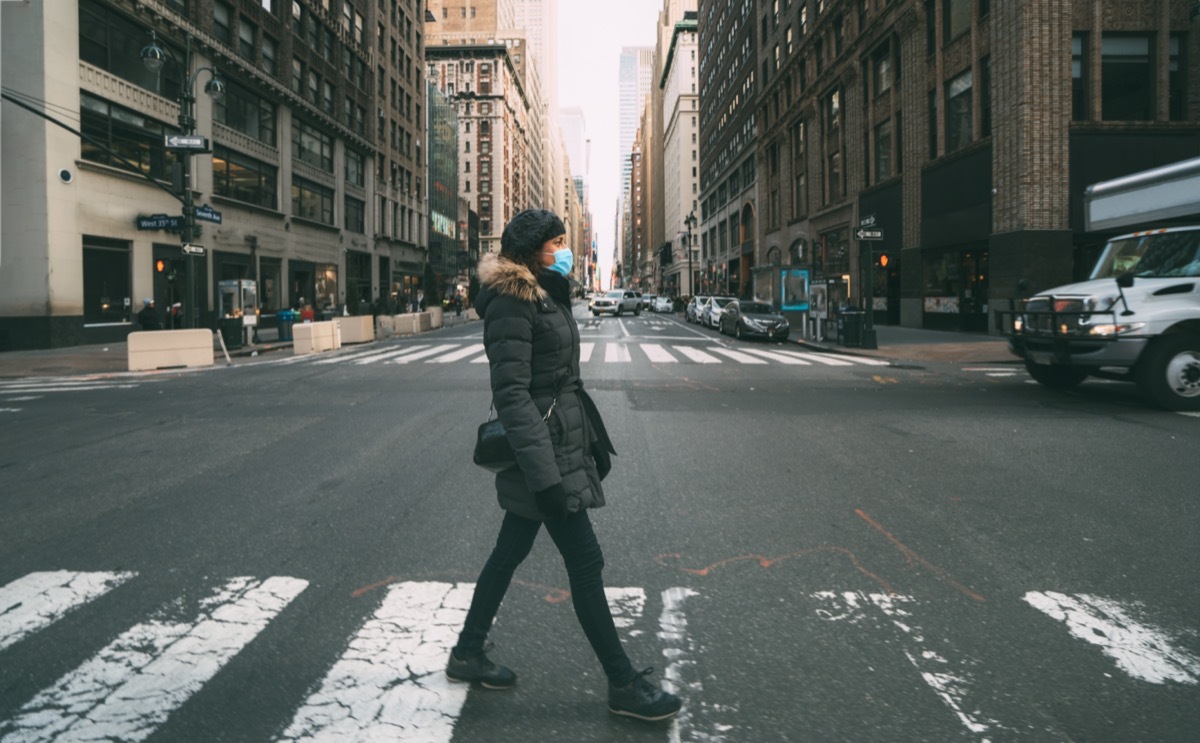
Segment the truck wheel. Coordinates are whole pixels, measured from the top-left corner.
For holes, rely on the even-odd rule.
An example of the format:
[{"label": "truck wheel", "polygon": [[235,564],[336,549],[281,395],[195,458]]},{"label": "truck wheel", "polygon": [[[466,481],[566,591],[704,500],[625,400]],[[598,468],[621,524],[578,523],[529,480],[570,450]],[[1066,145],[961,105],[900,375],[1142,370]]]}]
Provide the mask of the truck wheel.
[{"label": "truck wheel", "polygon": [[1027,361],[1025,365],[1027,371],[1033,379],[1042,385],[1054,390],[1067,390],[1076,387],[1087,377],[1087,373],[1079,369],[1063,365],[1045,365],[1035,364]]},{"label": "truck wheel", "polygon": [[640,316],[641,312],[641,310],[640,306],[634,310],[634,315],[636,316]]},{"label": "truck wheel", "polygon": [[1161,337],[1153,341],[1145,351],[1135,367],[1135,377],[1140,388],[1154,403],[1169,410],[1190,411],[1200,410],[1200,339],[1189,335],[1176,334]]}]

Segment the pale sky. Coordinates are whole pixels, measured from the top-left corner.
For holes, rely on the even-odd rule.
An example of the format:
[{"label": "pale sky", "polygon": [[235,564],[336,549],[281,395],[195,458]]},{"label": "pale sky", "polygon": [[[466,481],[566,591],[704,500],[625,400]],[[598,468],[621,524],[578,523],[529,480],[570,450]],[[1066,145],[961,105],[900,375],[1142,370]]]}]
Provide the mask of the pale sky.
[{"label": "pale sky", "polygon": [[563,107],[578,106],[583,110],[591,149],[590,169],[588,175],[591,211],[594,217],[603,286],[608,287],[611,273],[615,235],[614,228],[620,181],[618,72],[620,51],[623,46],[653,46],[655,42],[655,27],[662,0],[558,0],[559,105]]}]

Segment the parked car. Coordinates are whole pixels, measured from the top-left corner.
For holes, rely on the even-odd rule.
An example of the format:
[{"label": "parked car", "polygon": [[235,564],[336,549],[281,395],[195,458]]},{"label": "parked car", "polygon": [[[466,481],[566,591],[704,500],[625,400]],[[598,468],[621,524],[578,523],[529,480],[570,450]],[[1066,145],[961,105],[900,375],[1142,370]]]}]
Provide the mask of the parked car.
[{"label": "parked car", "polygon": [[692,323],[700,323],[703,309],[707,302],[708,297],[704,296],[693,296],[686,306],[684,312],[686,321]]},{"label": "parked car", "polygon": [[712,328],[718,328],[722,312],[725,306],[735,298],[724,296],[713,296],[708,298],[707,302],[704,307],[701,318],[703,325]]},{"label": "parked car", "polygon": [[607,291],[603,296],[593,300],[588,306],[594,317],[603,314],[612,314],[619,317],[623,313],[641,314],[641,305],[639,293],[633,290],[621,289]]},{"label": "parked car", "polygon": [[655,295],[646,294],[646,296],[639,292],[635,292],[638,294],[641,309],[648,310],[650,309]]},{"label": "parked car", "polygon": [[769,303],[752,300],[733,300],[724,307],[720,314],[719,327],[721,333],[734,335],[738,339],[750,337],[761,337],[776,341],[786,341],[790,332],[790,323]]},{"label": "parked car", "polygon": [[669,313],[673,311],[674,306],[671,298],[664,296],[657,296],[654,301],[652,308],[652,311],[657,312]]}]

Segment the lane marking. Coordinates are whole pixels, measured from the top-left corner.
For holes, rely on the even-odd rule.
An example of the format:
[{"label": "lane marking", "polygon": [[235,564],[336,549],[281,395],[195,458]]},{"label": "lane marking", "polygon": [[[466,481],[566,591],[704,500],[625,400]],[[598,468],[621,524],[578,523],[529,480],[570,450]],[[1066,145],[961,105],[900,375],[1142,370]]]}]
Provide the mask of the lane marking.
[{"label": "lane marking", "polygon": [[722,363],[721,360],[696,348],[676,345],[671,348],[687,357],[693,362],[703,364],[718,363]]},{"label": "lane marking", "polygon": [[811,362],[801,359],[789,356],[783,353],[747,348],[744,352],[777,361],[786,365],[811,365]]},{"label": "lane marking", "polygon": [[484,344],[480,343],[471,345],[454,352],[428,360],[424,363],[451,363],[479,353],[484,350]]},{"label": "lane marking", "polygon": [[1121,670],[1133,677],[1149,683],[1163,684],[1169,681],[1191,685],[1200,683],[1200,660],[1185,650],[1172,646],[1173,639],[1166,631],[1140,622],[1131,617],[1127,608],[1116,601],[1088,594],[1069,595],[1051,591],[1030,591],[1023,596],[1024,601],[1052,618],[1065,623],[1071,635],[1099,647],[1102,653],[1112,659]]},{"label": "lane marking", "polygon": [[620,363],[631,362],[631,357],[628,349],[624,344],[616,343],[606,343],[604,363]]},{"label": "lane marking", "polygon": [[659,619],[658,637],[663,643],[662,653],[666,663],[663,675],[663,688],[682,697],[686,701],[678,715],[671,720],[668,739],[673,743],[685,741],[701,740],[707,743],[722,743],[727,739],[721,733],[733,730],[733,725],[714,723],[711,731],[697,731],[697,717],[699,712],[711,713],[715,711],[727,714],[735,710],[729,704],[714,707],[704,701],[703,685],[696,658],[698,653],[695,641],[688,634],[684,604],[689,597],[699,596],[698,592],[685,587],[673,587],[661,592],[663,607]]},{"label": "lane marking", "polygon": [[580,342],[580,363],[585,363],[589,361],[591,357],[595,344],[590,342],[584,343]]},{"label": "lane marking", "polygon": [[708,350],[725,356],[746,365],[766,365],[768,362],[745,353],[717,347],[710,347]]},{"label": "lane marking", "polygon": [[7,648],[31,633],[38,631],[55,622],[73,610],[101,596],[137,575],[133,572],[86,572],[55,571],[31,573],[0,588],[0,650]]},{"label": "lane marking", "polygon": [[390,360],[388,363],[397,364],[407,364],[413,361],[454,350],[458,348],[458,344],[444,344],[425,349],[421,351]]},{"label": "lane marking", "polygon": [[844,360],[840,358],[832,358],[822,354],[809,353],[787,350],[782,350],[778,352],[789,356],[828,366],[851,366],[852,362]]},{"label": "lane marking", "polygon": [[368,350],[350,353],[342,352],[334,353],[323,357],[313,361],[314,365],[324,365],[348,362],[368,357],[382,353],[383,349],[373,348]]},{"label": "lane marking", "polygon": [[667,351],[660,344],[641,344],[641,348],[647,355],[651,362],[672,363],[679,361]]},{"label": "lane marking", "polygon": [[413,741],[421,743],[450,742],[456,720],[466,700],[469,686],[452,682],[444,675],[446,660],[466,617],[475,585],[467,583],[404,582],[391,585],[380,607],[356,634],[345,652],[324,677],[320,685],[305,701],[278,741],[339,741],[362,740]]},{"label": "lane marking", "polygon": [[207,682],[309,584],[304,580],[277,576],[265,580],[243,577],[232,579],[200,603],[197,615],[187,619],[181,618],[183,602],[172,602],[161,609],[158,617],[134,626],[74,671],[67,674],[22,707],[16,717],[0,723],[0,732],[6,741],[116,740],[137,741],[149,737],[162,722]]},{"label": "lane marking", "polygon": [[427,345],[417,345],[377,354],[368,358],[361,359],[354,362],[357,365],[363,365],[372,364],[402,356],[422,350],[428,347]]},{"label": "lane marking", "polygon": [[883,614],[886,621],[900,632],[903,653],[925,682],[970,732],[983,736],[993,728],[1008,729],[997,721],[987,717],[967,699],[973,682],[970,671],[977,662],[972,659],[961,659],[953,662],[942,654],[947,653],[948,643],[939,643],[936,651],[929,648],[923,631],[914,624],[911,613],[905,606],[914,603],[911,596],[853,591],[840,592],[825,591],[812,594],[814,598],[828,606],[816,611],[817,617],[830,622],[844,621],[859,627],[869,621],[879,621],[867,613],[867,607],[873,607]]}]

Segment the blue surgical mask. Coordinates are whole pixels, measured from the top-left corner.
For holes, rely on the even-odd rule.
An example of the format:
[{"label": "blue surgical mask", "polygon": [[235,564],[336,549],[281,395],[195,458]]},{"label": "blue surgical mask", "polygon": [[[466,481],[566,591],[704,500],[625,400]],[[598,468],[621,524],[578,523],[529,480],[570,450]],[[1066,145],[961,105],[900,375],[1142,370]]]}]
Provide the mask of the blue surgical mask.
[{"label": "blue surgical mask", "polygon": [[554,262],[549,269],[558,273],[565,277],[569,275],[573,267],[573,254],[570,248],[564,248],[553,252]]}]

